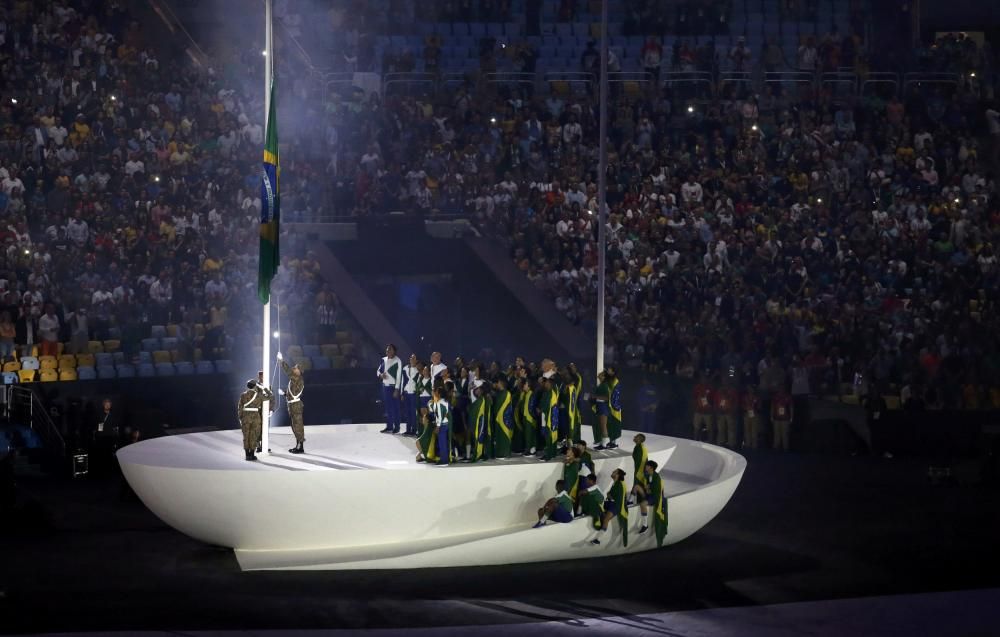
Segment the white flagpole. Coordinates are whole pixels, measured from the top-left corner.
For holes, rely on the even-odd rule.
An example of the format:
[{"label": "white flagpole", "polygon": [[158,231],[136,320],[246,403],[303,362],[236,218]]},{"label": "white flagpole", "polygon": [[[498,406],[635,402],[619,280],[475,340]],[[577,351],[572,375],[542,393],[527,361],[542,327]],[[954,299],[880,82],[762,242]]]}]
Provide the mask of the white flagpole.
[{"label": "white flagpole", "polygon": [[596,358],[597,374],[604,370],[605,347],[605,297],[606,275],[606,235],[607,213],[606,195],[607,151],[606,143],[607,131],[608,67],[608,41],[607,34],[608,12],[608,0],[602,0],[602,6],[600,50],[599,97],[599,137],[598,200],[599,213],[598,218],[598,257]]},{"label": "white flagpole", "polygon": [[[265,64],[264,80],[265,84],[264,99],[264,128],[266,132],[269,114],[271,79],[273,63],[272,38],[272,0],[265,0],[265,46],[264,50]],[[263,383],[265,387],[270,387],[270,361],[271,357],[270,346],[271,341],[270,314],[270,299],[263,307],[262,361],[261,368],[263,372]],[[267,454],[269,450],[270,403],[266,400],[263,405],[262,418],[262,453]]]}]

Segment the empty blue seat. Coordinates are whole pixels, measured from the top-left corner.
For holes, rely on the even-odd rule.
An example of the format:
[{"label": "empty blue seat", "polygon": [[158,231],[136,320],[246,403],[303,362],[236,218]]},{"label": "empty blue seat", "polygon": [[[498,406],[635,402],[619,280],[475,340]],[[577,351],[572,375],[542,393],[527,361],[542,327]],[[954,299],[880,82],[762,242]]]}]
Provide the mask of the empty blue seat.
[{"label": "empty blue seat", "polygon": [[125,363],[125,356],[124,352],[119,351],[113,353],[112,356],[113,364],[117,365]]},{"label": "empty blue seat", "polygon": [[144,350],[139,353],[139,360],[140,364],[146,363],[147,364],[152,364],[153,361],[151,352]]},{"label": "empty blue seat", "polygon": [[203,360],[196,363],[196,374],[214,374],[215,370],[214,366],[211,361],[207,361]]},{"label": "empty blue seat", "polygon": [[182,361],[175,364],[175,370],[178,375],[193,375],[195,371],[194,365],[190,362]]},{"label": "empty blue seat", "polygon": [[161,345],[162,349],[167,351],[176,350],[178,346],[178,338],[174,337],[167,337],[161,339]]},{"label": "empty blue seat", "polygon": [[165,325],[153,325],[151,328],[151,336],[154,338],[162,338],[167,336],[167,331]]},{"label": "empty blue seat", "polygon": [[118,378],[132,378],[136,376],[136,370],[134,366],[126,364],[121,364],[116,367],[117,373]]},{"label": "empty blue seat", "polygon": [[331,369],[331,364],[330,359],[324,356],[315,356],[311,358],[313,369],[322,370]]},{"label": "empty blue seat", "polygon": [[215,365],[217,372],[226,374],[231,373],[232,369],[232,361],[223,359],[215,361]]},{"label": "empty blue seat", "polygon": [[486,25],[483,23],[474,22],[469,24],[469,31],[470,35],[477,37],[484,37],[486,34]]},{"label": "empty blue seat", "polygon": [[156,375],[155,369],[151,363],[140,363],[138,370],[138,377],[152,377]]},{"label": "empty blue seat", "polygon": [[159,376],[173,376],[177,373],[173,364],[174,363],[158,363],[155,365],[156,375]]},{"label": "empty blue seat", "polygon": [[4,384],[15,384],[19,382],[19,378],[17,372],[3,372],[3,380]]},{"label": "empty blue seat", "polygon": [[95,353],[95,362],[98,367],[105,366],[113,366],[114,362],[114,358],[112,354],[108,353]]},{"label": "empty blue seat", "polygon": [[98,377],[101,379],[112,379],[118,377],[114,365],[98,365],[97,370]]},{"label": "empty blue seat", "polygon": [[304,345],[302,348],[303,354],[304,356],[312,358],[321,354],[320,349],[318,345]]},{"label": "empty blue seat", "polygon": [[77,367],[77,376],[79,380],[93,380],[97,378],[97,374],[95,368],[88,366],[83,367]]},{"label": "empty blue seat", "polygon": [[142,339],[142,350],[147,352],[151,352],[155,351],[160,350],[160,340],[158,337]]}]

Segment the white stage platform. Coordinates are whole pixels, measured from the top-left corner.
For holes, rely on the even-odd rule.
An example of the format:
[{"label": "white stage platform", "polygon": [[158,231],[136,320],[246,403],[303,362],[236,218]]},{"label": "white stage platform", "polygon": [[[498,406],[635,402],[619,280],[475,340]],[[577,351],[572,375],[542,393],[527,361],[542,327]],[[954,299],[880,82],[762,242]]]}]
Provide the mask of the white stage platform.
[{"label": "white stage platform", "polygon": [[[145,441],[121,449],[117,454],[125,476],[142,501],[167,524],[200,541],[233,548],[242,569],[391,569],[508,564],[605,556],[657,548],[652,529],[639,536],[639,508],[630,509],[629,547],[623,547],[617,523],[601,536],[601,545],[588,544],[595,535],[585,519],[533,529],[537,510],[554,492],[555,481],[561,477],[562,463],[520,458],[440,467],[415,462],[414,438],[377,433],[383,424],[306,427],[306,454],[296,456],[285,451],[295,443],[288,427],[270,429],[272,454],[261,454],[257,463],[244,461],[239,430],[178,435]],[[648,457],[659,463],[669,500],[669,528],[665,544],[681,541],[708,523],[725,506],[737,487],[747,464],[743,457],[725,449],[688,440],[647,434]],[[613,469],[624,468],[632,485],[631,432],[623,433],[624,448],[593,453],[601,488],[606,490]]]}]

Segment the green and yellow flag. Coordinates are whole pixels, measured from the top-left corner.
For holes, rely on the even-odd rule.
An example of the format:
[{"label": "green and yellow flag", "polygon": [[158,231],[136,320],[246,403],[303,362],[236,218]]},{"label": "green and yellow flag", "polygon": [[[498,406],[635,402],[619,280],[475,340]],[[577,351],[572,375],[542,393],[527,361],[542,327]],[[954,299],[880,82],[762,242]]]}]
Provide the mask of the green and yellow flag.
[{"label": "green and yellow flag", "polygon": [[266,128],[261,191],[260,250],[258,280],[258,296],[261,302],[266,304],[269,300],[271,282],[277,271],[279,263],[279,231],[280,209],[279,179],[280,169],[278,149],[276,99],[275,84],[272,79],[270,90],[268,115]]}]

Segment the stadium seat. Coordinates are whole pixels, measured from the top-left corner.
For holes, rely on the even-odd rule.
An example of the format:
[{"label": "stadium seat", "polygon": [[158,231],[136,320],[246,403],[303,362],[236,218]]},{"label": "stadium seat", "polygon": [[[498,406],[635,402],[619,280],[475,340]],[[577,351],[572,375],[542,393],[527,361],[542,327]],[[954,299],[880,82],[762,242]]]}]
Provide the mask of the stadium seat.
[{"label": "stadium seat", "polygon": [[185,354],[185,353],[178,349],[170,350],[171,362],[176,363],[188,360]]},{"label": "stadium seat", "polygon": [[116,339],[112,339],[110,340],[105,340],[103,343],[105,352],[114,353],[119,351],[121,347],[121,341]]},{"label": "stadium seat", "polygon": [[345,357],[341,355],[338,355],[331,358],[331,362],[333,369],[343,369],[347,366]]},{"label": "stadium seat", "polygon": [[156,371],[153,365],[149,363],[141,363],[138,367],[138,377],[153,377],[156,375]]},{"label": "stadium seat", "polygon": [[195,372],[195,368],[193,363],[185,361],[179,361],[174,366],[175,370],[178,375],[193,375]]},{"label": "stadium seat", "polygon": [[178,348],[179,344],[179,340],[175,337],[167,337],[162,339],[161,340],[161,349],[166,350],[174,350]]},{"label": "stadium seat", "polygon": [[16,372],[20,371],[21,367],[21,363],[17,361],[10,361],[3,364],[3,372]]},{"label": "stadium seat", "polygon": [[19,382],[24,383],[29,383],[34,382],[36,374],[36,370],[32,369],[28,370],[22,369],[18,374]]},{"label": "stadium seat", "polygon": [[53,368],[49,368],[40,370],[39,375],[39,382],[54,382],[59,380],[59,375],[57,371]]},{"label": "stadium seat", "polygon": [[96,360],[94,354],[88,354],[81,354],[77,356],[77,367],[94,367],[96,364]]},{"label": "stadium seat", "polygon": [[195,324],[194,329],[196,338],[200,338],[204,336],[205,332],[205,328],[204,325],[199,323],[200,324]]},{"label": "stadium seat", "polygon": [[18,371],[3,371],[3,384],[16,384],[19,380]]},{"label": "stadium seat", "polygon": [[77,372],[75,368],[64,368],[59,371],[59,381],[76,381],[78,378]]},{"label": "stadium seat", "polygon": [[116,365],[116,370],[118,378],[132,378],[136,376],[136,370],[134,366],[128,364]]},{"label": "stadium seat", "polygon": [[321,346],[321,352],[323,356],[329,358],[336,355],[340,353],[339,345],[335,344],[325,344]]},{"label": "stadium seat", "polygon": [[97,376],[95,368],[92,366],[79,366],[76,371],[79,380],[95,380]]},{"label": "stadium seat", "polygon": [[113,379],[117,377],[117,373],[115,367],[112,365],[98,365],[97,369],[98,379]]},{"label": "stadium seat", "polygon": [[345,357],[349,357],[353,355],[355,350],[353,343],[345,343],[340,345],[341,354],[345,356]]},{"label": "stadium seat", "polygon": [[303,356],[301,357],[297,357],[293,359],[294,363],[300,367],[303,371],[307,371],[312,369],[311,359]]},{"label": "stadium seat", "polygon": [[115,351],[112,355],[114,364],[117,365],[125,363],[126,359],[124,353],[120,351]]},{"label": "stadium seat", "polygon": [[155,367],[157,376],[173,376],[176,374],[176,370],[173,364],[169,362],[162,362],[160,363],[156,363]]},{"label": "stadium seat", "polygon": [[171,356],[169,351],[161,350],[156,351],[152,352],[153,362],[157,364],[167,363],[171,363]]},{"label": "stadium seat", "polygon": [[313,369],[320,370],[327,370],[332,368],[332,366],[329,358],[324,356],[316,356],[311,358],[312,365]]},{"label": "stadium seat", "polygon": [[95,354],[95,362],[97,366],[113,365],[114,361],[113,354],[103,352]]},{"label": "stadium seat", "polygon": [[59,357],[58,361],[58,365],[59,369],[75,369],[77,364],[75,355],[70,354],[64,354]]},{"label": "stadium seat", "polygon": [[341,330],[336,332],[336,340],[338,344],[350,343],[351,339],[350,331],[345,331]]},{"label": "stadium seat", "polygon": [[38,358],[39,362],[40,368],[42,370],[55,370],[58,366],[58,359],[54,356],[42,356]]},{"label": "stadium seat", "polygon": [[150,336],[157,339],[162,338],[167,336],[167,330],[166,326],[162,325],[152,325]]},{"label": "stadium seat", "polygon": [[306,345],[302,347],[302,355],[310,358],[319,356],[321,355],[320,348],[316,345]]},{"label": "stadium seat", "polygon": [[21,358],[21,370],[36,370],[40,369],[40,364],[38,359],[34,356],[26,356]]},{"label": "stadium seat", "polygon": [[178,336],[179,330],[179,326],[176,324],[168,324],[166,327],[166,333],[168,337],[175,338]]},{"label": "stadium seat", "polygon": [[159,338],[147,338],[142,340],[142,350],[145,351],[152,352],[160,349],[160,343]]},{"label": "stadium seat", "polygon": [[291,345],[286,353],[287,357],[291,359],[299,358],[303,356],[303,350],[301,346],[297,345]]},{"label": "stadium seat", "polygon": [[217,372],[226,374],[231,373],[232,369],[232,361],[223,359],[215,361],[215,367]]},{"label": "stadium seat", "polygon": [[147,351],[141,351],[138,355],[140,363],[145,363],[152,364],[153,361],[151,352]]},{"label": "stadium seat", "polygon": [[196,373],[200,375],[205,374],[214,374],[215,370],[214,366],[211,361],[203,361],[198,361],[195,365]]},{"label": "stadium seat", "polygon": [[104,351],[104,346],[102,341],[93,341],[88,341],[88,351],[93,354],[100,353]]}]

